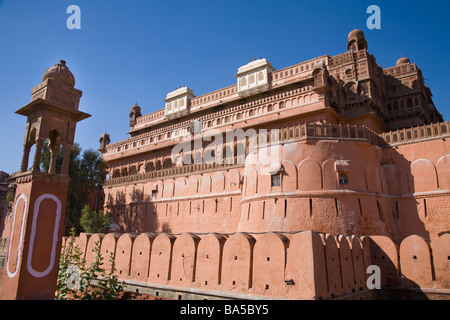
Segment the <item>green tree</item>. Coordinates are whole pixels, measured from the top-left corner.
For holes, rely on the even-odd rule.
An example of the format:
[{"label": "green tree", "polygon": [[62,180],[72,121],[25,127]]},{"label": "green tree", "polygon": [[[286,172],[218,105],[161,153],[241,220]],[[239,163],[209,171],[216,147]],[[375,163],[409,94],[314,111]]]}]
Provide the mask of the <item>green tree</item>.
[{"label": "green tree", "polygon": [[[71,150],[69,162],[69,176],[71,179],[69,183],[66,208],[65,229],[65,234],[68,235],[71,228],[75,227],[77,234],[81,231],[80,219],[83,207],[89,202],[89,195],[97,196],[97,192],[94,184],[99,183],[103,184],[106,178],[106,163],[102,160],[99,152],[92,149],[88,149],[83,152],[78,143],[75,143]],[[50,157],[50,151],[47,143],[44,143],[41,159],[41,167],[43,171],[47,171],[49,167]],[[64,151],[61,147],[56,162],[56,172],[60,174],[61,170]]]},{"label": "green tree", "polygon": [[103,210],[99,210],[99,212],[96,212],[90,209],[86,204],[82,210],[82,214],[80,220],[80,224],[86,233],[104,233],[108,231],[111,223],[110,216],[106,214],[104,214]]}]

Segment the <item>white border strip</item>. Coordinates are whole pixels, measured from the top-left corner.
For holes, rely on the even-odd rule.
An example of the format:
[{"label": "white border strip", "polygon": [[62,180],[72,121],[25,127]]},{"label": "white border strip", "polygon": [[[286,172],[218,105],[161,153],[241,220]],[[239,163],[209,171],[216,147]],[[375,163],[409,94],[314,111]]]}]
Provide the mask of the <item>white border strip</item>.
[{"label": "white border strip", "polygon": [[[24,232],[23,234],[25,223],[25,214],[26,212],[28,199],[27,198],[22,192],[17,198],[14,206],[14,210],[13,221],[12,221],[8,253],[6,265],[7,264],[6,270],[9,277],[12,278],[15,276],[18,270],[19,264],[19,260],[21,253],[21,247],[22,247]],[[24,207],[22,216],[22,220],[20,229],[19,242],[17,250],[16,266],[14,272],[11,272],[9,268],[10,257],[11,251],[12,241],[14,233],[14,229],[16,216],[17,206],[20,199],[23,199],[24,203]]]},{"label": "white border strip", "polygon": [[[33,276],[37,278],[43,277],[49,274],[55,263],[56,247],[58,240],[59,225],[60,223],[62,205],[60,200],[55,196],[51,194],[43,194],[36,200],[34,208],[30,242],[28,255],[27,266],[28,272]],[[37,221],[39,213],[40,207],[41,202],[46,199],[50,199],[54,201],[57,205],[52,243],[52,248],[50,260],[49,265],[44,271],[40,272],[36,271],[31,265],[35,239],[36,233]]]}]

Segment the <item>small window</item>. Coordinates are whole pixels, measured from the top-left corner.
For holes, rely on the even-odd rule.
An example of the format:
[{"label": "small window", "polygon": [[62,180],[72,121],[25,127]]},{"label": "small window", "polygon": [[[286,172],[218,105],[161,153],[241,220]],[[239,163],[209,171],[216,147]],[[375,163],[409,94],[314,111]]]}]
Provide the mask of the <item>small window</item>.
[{"label": "small window", "polygon": [[276,186],[280,186],[281,184],[281,176],[280,174],[276,174],[271,176],[271,185],[272,187]]},{"label": "small window", "polygon": [[152,198],[156,198],[157,196],[157,191],[156,190],[152,190]]},{"label": "small window", "polygon": [[343,173],[342,173],[340,174],[339,175],[339,185],[348,185],[348,179],[347,174]]}]

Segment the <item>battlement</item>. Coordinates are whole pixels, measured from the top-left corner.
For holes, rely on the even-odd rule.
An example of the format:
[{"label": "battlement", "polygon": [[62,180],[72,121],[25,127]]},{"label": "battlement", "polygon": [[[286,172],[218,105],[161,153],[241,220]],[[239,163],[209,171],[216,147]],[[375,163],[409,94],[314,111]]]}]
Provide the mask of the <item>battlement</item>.
[{"label": "battlement", "polygon": [[147,288],[155,295],[171,292],[181,292],[226,299],[345,299],[353,296],[368,297],[371,291],[367,286],[367,278],[373,275],[367,268],[374,265],[379,267],[381,291],[394,288],[410,289],[425,295],[429,292],[437,293],[447,297],[450,293],[450,268],[447,260],[450,255],[450,234],[445,233],[431,243],[416,235],[405,238],[399,245],[386,236],[348,236],[325,234],[309,231],[287,233],[275,232],[219,234],[214,233],[202,234],[185,233],[181,234],[156,233],[126,234],[81,234],[76,240],[88,264],[94,260],[93,249],[97,241],[101,243],[101,254],[108,257],[112,252],[115,257],[117,276],[131,287]]}]

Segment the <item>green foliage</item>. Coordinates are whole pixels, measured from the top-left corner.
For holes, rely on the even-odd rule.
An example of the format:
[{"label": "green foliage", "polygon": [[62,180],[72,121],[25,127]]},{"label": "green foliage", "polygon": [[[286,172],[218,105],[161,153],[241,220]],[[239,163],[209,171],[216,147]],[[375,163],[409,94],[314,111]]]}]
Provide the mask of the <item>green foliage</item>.
[{"label": "green foliage", "polygon": [[[69,230],[73,227],[76,227],[77,235],[81,231],[80,218],[83,207],[88,203],[90,194],[96,196],[95,184],[99,183],[103,184],[106,178],[106,164],[101,158],[100,153],[92,149],[88,149],[83,152],[79,144],[75,143],[71,150],[69,162],[69,177],[71,178],[68,190],[65,220],[65,234],[69,234]],[[44,143],[41,158],[41,169],[46,172],[49,168],[50,156],[50,151],[47,143]],[[64,151],[61,147],[56,162],[56,172],[60,174],[61,170]]]},{"label": "green foliage", "polygon": [[114,255],[111,253],[109,258],[111,267],[107,271],[103,266],[103,257],[100,252],[100,242],[96,242],[94,249],[95,261],[87,268],[85,259],[81,259],[81,251],[75,243],[75,230],[73,227],[68,242],[61,255],[56,294],[56,299],[61,300],[111,300],[118,299],[123,292],[125,287],[125,282],[119,282],[117,275],[114,274],[115,270],[115,262]]},{"label": "green foliage", "polygon": [[82,290],[83,279],[85,279],[86,271],[85,267],[86,263],[85,259],[81,258],[82,256],[81,250],[75,242],[75,229],[72,228],[66,247],[61,251],[59,270],[57,282],[56,299],[60,300],[73,299],[81,299],[80,294]]},{"label": "green foliage", "polygon": [[82,210],[82,214],[80,220],[80,224],[86,233],[103,233],[108,232],[111,221],[110,216],[106,214],[101,210],[97,213],[89,208],[86,204]]}]

